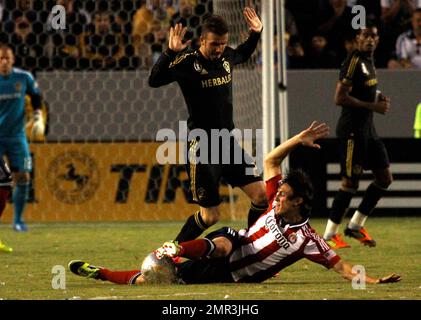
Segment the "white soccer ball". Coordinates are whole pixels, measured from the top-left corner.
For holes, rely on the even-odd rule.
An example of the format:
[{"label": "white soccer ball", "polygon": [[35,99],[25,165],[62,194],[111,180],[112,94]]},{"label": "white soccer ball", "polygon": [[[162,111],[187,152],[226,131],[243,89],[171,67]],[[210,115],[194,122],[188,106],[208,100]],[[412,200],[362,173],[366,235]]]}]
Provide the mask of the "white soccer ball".
[{"label": "white soccer ball", "polygon": [[165,256],[159,260],[153,251],[146,256],[141,265],[141,271],[144,278],[147,283],[158,284],[168,284],[177,282],[176,269],[175,264],[171,258]]}]

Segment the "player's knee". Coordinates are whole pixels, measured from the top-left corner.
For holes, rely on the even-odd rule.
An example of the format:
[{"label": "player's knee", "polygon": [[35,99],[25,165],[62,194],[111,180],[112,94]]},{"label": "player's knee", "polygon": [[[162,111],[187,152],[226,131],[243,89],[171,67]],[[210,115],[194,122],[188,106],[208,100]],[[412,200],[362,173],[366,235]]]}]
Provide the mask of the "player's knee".
[{"label": "player's knee", "polygon": [[257,193],[255,199],[252,200],[252,202],[256,205],[262,206],[267,205],[268,205],[268,201],[265,190]]},{"label": "player's knee", "polygon": [[390,175],[383,178],[375,180],[375,184],[379,186],[379,187],[383,189],[387,189],[391,184],[393,182],[393,178],[392,175]]},{"label": "player's knee", "polygon": [[383,189],[387,189],[391,184],[393,181],[393,177],[390,168],[387,168],[383,170],[375,170],[373,171],[375,179],[374,180],[374,184]]},{"label": "player's knee", "polygon": [[268,205],[268,201],[265,188],[255,188],[255,190],[253,192],[249,193],[249,196],[252,203],[258,206],[263,206]]},{"label": "player's knee", "polygon": [[232,245],[231,241],[224,237],[219,237],[212,240],[212,241],[215,245],[215,249],[211,256],[214,258],[219,258],[226,257],[230,254],[232,249]]},{"label": "player's knee", "polygon": [[219,221],[220,217],[220,212],[218,208],[216,207],[212,207],[214,208],[201,208],[201,215],[202,219],[207,226],[211,226],[215,224]]},{"label": "player's knee", "polygon": [[341,182],[341,189],[346,192],[354,193],[358,190],[359,186],[359,181],[355,179],[343,178]]}]

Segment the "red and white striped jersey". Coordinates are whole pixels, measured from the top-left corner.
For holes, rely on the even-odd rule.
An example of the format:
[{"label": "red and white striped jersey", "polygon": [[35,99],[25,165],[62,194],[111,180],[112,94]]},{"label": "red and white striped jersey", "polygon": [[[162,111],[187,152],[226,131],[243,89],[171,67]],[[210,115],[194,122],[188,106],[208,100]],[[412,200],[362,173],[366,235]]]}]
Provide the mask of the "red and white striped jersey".
[{"label": "red and white striped jersey", "polygon": [[260,217],[253,226],[248,229],[243,229],[239,231],[241,241],[241,245],[233,251],[230,257],[230,266],[233,279],[237,282],[261,282],[272,277],[281,270],[301,259],[306,258],[327,268],[332,267],[341,259],[329,246],[310,226],[307,220],[301,223],[293,225],[281,225],[280,218],[275,216],[275,212],[272,208],[281,176],[279,175],[267,181],[266,182],[266,190],[269,201],[271,205],[267,212]]}]

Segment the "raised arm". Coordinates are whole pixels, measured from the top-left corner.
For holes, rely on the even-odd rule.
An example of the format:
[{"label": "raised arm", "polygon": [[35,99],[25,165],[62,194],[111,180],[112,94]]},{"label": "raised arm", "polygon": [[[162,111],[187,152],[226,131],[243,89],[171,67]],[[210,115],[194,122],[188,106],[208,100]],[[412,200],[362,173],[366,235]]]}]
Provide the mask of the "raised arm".
[{"label": "raised arm", "polygon": [[149,85],[152,87],[159,87],[171,83],[175,80],[170,70],[169,66],[175,59],[178,53],[184,50],[191,42],[191,39],[183,44],[183,39],[185,34],[187,30],[187,27],[183,27],[180,22],[173,27],[170,28],[169,34],[169,38],[168,49],[163,52],[153,67],[150,74],[149,79]]},{"label": "raised arm", "polygon": [[236,57],[234,63],[237,64],[242,63],[248,60],[255,50],[257,46],[259,40],[263,29],[263,25],[260,19],[256,13],[255,10],[249,7],[244,7],[243,14],[249,29],[250,34],[246,41],[241,44],[235,49]]},{"label": "raised arm", "polygon": [[[352,271],[353,267],[354,266],[344,261],[341,260],[335,264],[332,269],[339,274],[344,278],[350,281],[351,281],[359,275],[358,273]],[[365,279],[359,279],[366,282],[367,283],[381,284],[384,283],[392,283],[397,282],[401,280],[401,276],[400,276],[393,273],[389,275],[381,278],[372,278],[367,275],[365,275]]]},{"label": "raised arm", "polygon": [[289,153],[299,145],[320,149],[320,145],[316,144],[315,141],[321,138],[326,137],[329,133],[329,127],[324,123],[320,123],[313,121],[311,125],[306,129],[279,145],[266,155],[264,162],[264,179],[268,180],[273,177],[282,173],[280,165]]},{"label": "raised arm", "polygon": [[260,19],[257,15],[254,9],[249,7],[245,7],[243,11],[243,14],[246,20],[248,26],[251,31],[259,33],[262,32],[263,26],[263,25]]}]

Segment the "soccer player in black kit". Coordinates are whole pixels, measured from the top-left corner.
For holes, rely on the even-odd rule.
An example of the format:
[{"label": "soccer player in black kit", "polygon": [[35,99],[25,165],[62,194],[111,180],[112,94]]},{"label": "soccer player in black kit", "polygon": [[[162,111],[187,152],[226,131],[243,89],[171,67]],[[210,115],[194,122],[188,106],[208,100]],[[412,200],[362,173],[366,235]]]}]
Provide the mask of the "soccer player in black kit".
[{"label": "soccer player in black kit", "polygon": [[[233,120],[232,73],[235,65],[245,62],[250,58],[257,46],[263,26],[254,9],[247,7],[242,11],[250,31],[249,38],[235,49],[228,46],[228,25],[222,17],[214,15],[207,18],[203,23],[200,40],[200,46],[198,50],[186,50],[191,41],[183,42],[183,37],[188,29],[180,24],[170,28],[168,48],[162,54],[152,69],[149,78],[149,86],[154,87],[159,87],[175,81],[180,85],[189,113],[187,124],[189,130],[203,129],[210,138],[212,129],[225,130],[230,133],[235,127]],[[265,212],[268,207],[264,183],[259,175],[247,174],[246,169],[251,169],[255,166],[249,155],[243,150],[232,135],[228,143],[217,146],[218,150],[211,148],[211,139],[193,139],[189,139],[188,144],[187,170],[190,182],[190,190],[193,196],[193,201],[199,204],[200,210],[189,217],[175,240],[181,242],[194,239],[209,227],[217,222],[220,216],[219,207],[221,201],[219,194],[219,185],[222,178],[233,187],[239,186],[251,200],[251,206],[248,216],[248,225],[253,224],[261,214]],[[197,158],[205,149],[208,153],[209,161],[215,154],[219,154],[217,161],[196,162]],[[242,158],[239,164],[234,164],[234,157],[241,151]],[[222,158],[229,157],[229,163],[222,164]]]},{"label": "soccer player in black kit", "polygon": [[371,23],[367,22],[366,27],[358,30],[356,37],[357,49],[349,55],[341,67],[339,81],[336,86],[335,99],[335,104],[343,108],[337,125],[336,132],[339,139],[341,174],[342,178],[341,186],[334,199],[324,235],[324,239],[330,244],[332,248],[337,249],[350,246],[338,234],[338,229],[348,207],[359,186],[359,181],[364,170],[372,170],[374,179],[365,192],[361,202],[348,224],[344,232],[345,235],[356,239],[361,243],[372,248],[377,244],[364,227],[365,221],[375,207],[378,201],[384,194],[392,181],[392,176],[389,166],[389,160],[387,152],[383,143],[377,135],[373,121],[373,113],[385,114],[390,109],[390,99],[386,97],[377,90],[377,78],[373,58],[373,54],[379,42],[378,29]]}]

